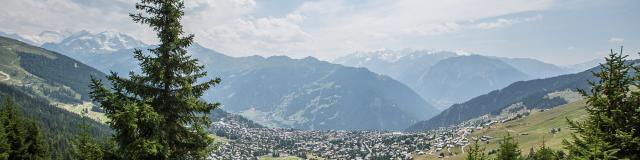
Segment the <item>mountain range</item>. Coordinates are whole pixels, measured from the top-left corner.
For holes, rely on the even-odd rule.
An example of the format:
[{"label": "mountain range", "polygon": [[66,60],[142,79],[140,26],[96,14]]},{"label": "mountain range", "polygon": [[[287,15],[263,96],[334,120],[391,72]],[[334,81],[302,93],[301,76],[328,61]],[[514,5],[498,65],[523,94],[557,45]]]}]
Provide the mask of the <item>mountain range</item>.
[{"label": "mountain range", "polygon": [[15,39],[28,44],[35,46],[39,46],[45,43],[54,42],[58,42],[67,37],[71,35],[74,32],[68,31],[54,31],[46,30],[34,35],[24,35],[13,33],[4,32],[0,31],[0,36]]},{"label": "mountain range", "polygon": [[[252,120],[269,127],[282,127],[304,129],[316,129],[320,130],[335,129],[355,130],[368,129],[398,130],[405,128],[418,121],[427,119],[440,112],[433,107],[407,86],[389,77],[371,72],[366,69],[349,67],[318,60],[310,57],[302,59],[293,59],[284,56],[262,57],[258,56],[242,57],[230,57],[194,43],[188,50],[191,55],[199,60],[211,77],[217,76],[223,79],[222,84],[206,93],[204,100],[221,102],[225,110],[242,115]],[[104,32],[96,34],[86,33],[75,34],[57,43],[47,43],[41,47],[66,54],[105,72],[112,71],[125,74],[131,71],[136,71],[137,63],[132,56],[132,48],[146,49],[154,46],[139,43],[126,35]],[[111,45],[113,44],[133,44],[131,45]]]},{"label": "mountain range", "polygon": [[[445,110],[438,115],[428,120],[417,123],[406,130],[409,131],[420,131],[440,127],[450,126],[468,120],[488,114],[498,114],[505,108],[516,105],[531,108],[548,108],[565,104],[571,101],[569,97],[575,97],[578,89],[587,90],[591,88],[587,81],[596,81],[597,79],[593,76],[592,72],[596,72],[600,70],[599,66],[582,72],[541,79],[516,82],[502,89],[492,91],[486,94],[479,96],[460,104],[456,104]],[[633,61],[630,63],[637,63],[637,61]]]},{"label": "mountain range", "polygon": [[[575,89],[581,79],[577,80],[571,78],[563,79],[555,76],[574,71],[590,64],[576,65],[572,70],[567,67],[558,66],[531,59],[493,57],[446,51],[417,51],[413,50],[395,51],[386,50],[369,53],[358,53],[339,58],[333,61],[344,65],[333,64],[310,57],[302,59],[294,59],[284,56],[263,57],[259,56],[239,57],[231,57],[207,48],[196,43],[188,48],[190,54],[199,60],[211,77],[222,77],[223,83],[206,93],[204,100],[222,102],[224,110],[238,114],[267,127],[279,127],[318,130],[336,129],[355,130],[380,129],[387,130],[398,130],[408,128],[413,131],[454,124],[486,114],[494,113],[516,103],[523,103],[530,107],[546,107],[566,103],[561,97],[549,98],[552,93]],[[125,34],[113,32],[102,32],[98,33],[78,32],[56,43],[44,43],[43,48],[61,53],[97,68],[101,72],[116,72],[122,74],[137,70],[137,62],[132,56],[133,48],[145,50],[154,47]],[[87,100],[86,94],[80,92],[69,95],[80,95],[73,98],[65,97],[57,99],[75,103]],[[83,84],[76,81],[62,82],[72,87],[76,84]],[[429,102],[445,110],[440,114]],[[32,65],[38,63],[37,59],[27,62]],[[76,92],[87,89],[76,87]],[[62,73],[41,73],[66,75]],[[537,87],[529,89],[531,85]],[[451,108],[445,107],[451,104]]]},{"label": "mountain range", "polygon": [[504,87],[514,82],[529,79],[530,77],[516,68],[498,59],[476,55],[470,55],[468,56],[462,56],[454,57],[442,60],[432,66],[424,76],[419,77],[420,82],[416,90],[426,99],[434,104],[449,105],[464,101],[498,88]]},{"label": "mountain range", "polygon": [[551,77],[564,74],[570,73],[574,71],[567,68],[539,61],[534,59],[522,58],[513,58],[493,57],[477,55],[471,55],[465,52],[416,50],[402,50],[398,51],[390,50],[380,50],[382,51],[364,52],[359,52],[341,57],[332,62],[355,67],[363,67],[377,73],[387,75],[406,84],[423,97],[426,101],[443,110],[454,104],[463,102],[475,97],[496,89],[502,88],[512,83],[517,81]]}]

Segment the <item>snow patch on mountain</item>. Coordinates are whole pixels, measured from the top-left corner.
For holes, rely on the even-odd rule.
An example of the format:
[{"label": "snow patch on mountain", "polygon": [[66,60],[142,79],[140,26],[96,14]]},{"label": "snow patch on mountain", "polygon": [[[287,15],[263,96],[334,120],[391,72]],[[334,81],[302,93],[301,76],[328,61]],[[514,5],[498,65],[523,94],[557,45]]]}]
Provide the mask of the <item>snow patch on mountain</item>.
[{"label": "snow patch on mountain", "polygon": [[48,30],[44,31],[40,32],[42,33],[32,35],[24,34],[20,34],[8,32],[0,32],[0,36],[3,36],[15,39],[32,45],[39,46],[45,43],[55,43],[59,42],[66,37],[70,35],[71,35],[72,32],[68,31],[51,31]]},{"label": "snow patch on mountain", "polygon": [[114,52],[123,49],[129,49],[143,47],[148,45],[130,36],[123,33],[116,32],[110,31],[106,31],[94,34],[87,31],[80,31],[82,32],[77,32],[61,41],[58,45],[64,48],[74,51],[87,51],[91,53],[98,54],[105,54]]},{"label": "snow patch on mountain", "polygon": [[41,45],[45,43],[58,42],[71,35],[73,33],[70,31],[44,31],[36,35],[27,36],[27,38],[34,42],[35,42],[36,45]]},{"label": "snow patch on mountain", "polygon": [[[437,50],[421,50],[409,49],[397,50],[381,49],[383,50],[365,51],[359,51],[349,55],[342,57],[338,58],[333,62],[340,64],[348,63],[352,65],[360,66],[368,62],[376,61],[388,63],[394,63],[405,60],[412,60],[420,58],[426,55],[429,55],[446,52],[450,52],[451,51]],[[458,54],[463,53],[453,52]],[[354,61],[360,61],[355,63]]]}]

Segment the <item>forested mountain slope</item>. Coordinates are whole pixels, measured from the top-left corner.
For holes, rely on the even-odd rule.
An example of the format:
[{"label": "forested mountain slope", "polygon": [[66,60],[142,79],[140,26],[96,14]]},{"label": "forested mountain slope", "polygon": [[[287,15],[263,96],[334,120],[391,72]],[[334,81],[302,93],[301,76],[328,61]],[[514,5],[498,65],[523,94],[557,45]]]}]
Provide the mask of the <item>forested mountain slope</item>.
[{"label": "forested mountain slope", "polygon": [[[589,70],[578,73],[565,75],[549,78],[516,82],[502,89],[493,91],[486,94],[482,95],[460,104],[456,104],[452,106],[438,115],[428,120],[417,123],[406,129],[409,131],[419,131],[439,127],[452,125],[477,117],[487,114],[496,114],[505,108],[513,104],[521,103],[529,108],[546,108],[560,105],[568,103],[561,97],[557,97],[549,96],[550,93],[569,90],[575,91],[577,89],[589,89],[588,80],[592,81],[596,80],[591,71],[598,71],[600,67],[596,67]],[[637,63],[637,60],[629,63]]]},{"label": "forested mountain slope", "polygon": [[[376,74],[361,68],[347,67],[318,60],[314,58],[294,59],[285,56],[263,57],[258,56],[242,57],[231,57],[193,43],[187,50],[205,66],[210,78],[217,77],[222,78],[222,84],[208,91],[203,98],[209,101],[221,102],[225,110],[236,113],[270,127],[289,127],[303,129],[347,129],[351,130],[368,129],[402,129],[420,120],[425,120],[439,112],[409,88],[403,84],[386,76]],[[73,51],[73,56],[77,56],[79,60],[96,67],[103,71],[113,71],[123,74],[136,70],[137,61],[133,59],[131,49],[126,48],[112,52],[96,51],[94,46],[85,48],[81,45]],[[64,46],[64,44],[49,44],[49,46]],[[139,45],[144,48],[149,46]],[[74,40],[63,40],[71,42]]]},{"label": "forested mountain slope", "polygon": [[51,148],[53,158],[62,158],[69,159],[71,155],[71,144],[80,131],[79,127],[82,123],[88,125],[92,135],[98,139],[105,139],[111,133],[111,129],[106,125],[90,119],[84,119],[81,115],[67,111],[58,106],[78,104],[89,99],[88,94],[88,84],[90,76],[103,77],[102,73],[92,68],[65,56],[36,47],[8,38],[0,37],[0,70],[9,77],[0,80],[0,101],[8,97],[14,100],[20,108],[23,115],[30,119],[34,120],[40,125]]}]

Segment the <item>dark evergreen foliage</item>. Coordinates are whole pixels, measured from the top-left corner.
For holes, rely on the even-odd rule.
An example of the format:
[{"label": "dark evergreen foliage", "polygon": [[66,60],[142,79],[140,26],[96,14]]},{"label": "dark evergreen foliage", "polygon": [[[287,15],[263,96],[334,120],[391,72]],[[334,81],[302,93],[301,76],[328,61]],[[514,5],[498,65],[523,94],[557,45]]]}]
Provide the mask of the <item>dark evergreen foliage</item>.
[{"label": "dark evergreen foliage", "polygon": [[509,134],[507,134],[500,143],[499,148],[497,152],[497,160],[518,160],[522,159],[521,152],[518,147],[518,144],[516,140]]},{"label": "dark evergreen foliage", "polygon": [[2,125],[4,129],[4,134],[8,143],[8,155],[7,159],[14,160],[31,159],[35,160],[46,159],[50,159],[47,145],[39,128],[35,122],[23,118],[18,108],[11,98],[6,97],[0,110],[0,125]]},{"label": "dark evergreen foliage", "polygon": [[80,127],[82,130],[78,136],[77,141],[74,145],[74,147],[73,158],[79,160],[94,160],[103,159],[104,157],[103,151],[103,147],[91,137],[90,131],[87,125],[83,123]]},{"label": "dark evergreen foliage", "polygon": [[640,83],[640,75],[629,74],[632,72],[637,72],[640,68],[634,67],[633,63],[627,63],[627,56],[622,54],[622,47],[620,53],[614,53],[613,49],[606,59],[606,63],[601,64],[602,70],[592,74],[599,79],[596,81],[588,81],[591,87],[590,91],[580,90],[582,94],[587,100],[587,106],[588,118],[583,121],[576,121],[568,120],[571,127],[576,133],[572,135],[572,141],[565,140],[564,143],[569,152],[569,157],[580,159],[615,159],[619,158],[630,159],[640,159],[640,107],[640,91],[635,90],[631,90],[631,87],[639,87]]},{"label": "dark evergreen foliage", "polygon": [[[30,121],[38,124],[38,126],[42,132],[42,136],[47,138],[43,139],[48,145],[48,149],[51,158],[45,158],[48,159],[71,159],[72,152],[72,143],[81,130],[77,127],[82,123],[82,116],[69,112],[63,109],[50,105],[47,99],[33,95],[21,88],[0,83],[0,98],[12,97],[16,101],[14,102],[17,106],[21,106],[17,110],[22,113],[24,121]],[[92,136],[99,140],[104,140],[112,131],[105,125],[89,119],[86,123]],[[0,158],[2,154],[0,150]],[[0,149],[2,145],[0,142]]]},{"label": "dark evergreen foliage", "polygon": [[7,134],[4,128],[5,128],[4,125],[0,125],[0,160],[4,160],[8,159],[9,155],[11,150],[9,142],[7,138]]},{"label": "dark evergreen foliage", "polygon": [[105,88],[100,80],[93,79],[91,97],[102,106],[107,117],[111,119],[109,125],[116,131],[114,138],[118,146],[116,151],[126,158],[139,159],[202,159],[209,155],[213,140],[206,131],[210,124],[209,113],[219,105],[218,103],[212,104],[202,101],[200,98],[206,90],[220,82],[219,78],[208,80],[202,83],[198,83],[198,79],[203,78],[207,75],[203,66],[198,65],[198,61],[187,54],[186,49],[193,41],[193,35],[184,36],[180,20],[183,15],[184,4],[182,0],[144,0],[136,4],[136,9],[146,13],[130,14],[134,21],[143,24],[149,25],[157,34],[161,44],[156,48],[150,49],[151,55],[145,54],[140,50],[134,50],[135,58],[139,61],[142,73],[138,74],[131,72],[128,78],[123,78],[114,73],[107,77],[113,85],[112,89]]},{"label": "dark evergreen foliage", "polygon": [[531,150],[529,154],[526,159],[529,160],[558,160],[565,159],[564,152],[562,151],[556,151],[546,146],[544,138],[543,137],[542,144],[542,145],[538,151],[534,150],[534,148],[531,148]]}]

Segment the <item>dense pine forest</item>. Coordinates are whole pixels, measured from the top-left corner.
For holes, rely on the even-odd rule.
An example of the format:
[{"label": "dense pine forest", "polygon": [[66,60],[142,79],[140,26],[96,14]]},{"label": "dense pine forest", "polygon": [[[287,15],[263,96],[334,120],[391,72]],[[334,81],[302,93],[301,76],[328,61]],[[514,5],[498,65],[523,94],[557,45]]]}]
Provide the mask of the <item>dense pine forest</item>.
[{"label": "dense pine forest", "polygon": [[[36,136],[35,131],[39,134],[37,138],[40,143],[38,147],[46,147],[46,149],[38,148],[47,154],[37,155],[42,159],[71,159],[74,145],[77,141],[78,136],[85,131],[79,127],[86,124],[86,132],[98,141],[102,141],[107,139],[112,131],[108,126],[90,119],[83,118],[81,115],[75,114],[49,104],[48,100],[32,96],[19,88],[0,83],[0,95],[2,98],[2,106],[3,116],[8,116],[4,114],[12,114],[12,117],[2,118],[5,133],[8,131],[8,125],[15,125],[13,133],[7,133],[16,136],[12,139],[7,139],[7,143],[16,143],[16,145],[26,144],[25,140],[27,136]],[[5,148],[6,153],[16,152],[20,152],[22,146],[15,146],[19,148]],[[33,133],[25,132],[30,129]],[[22,158],[12,158],[9,159],[24,159]]]}]

